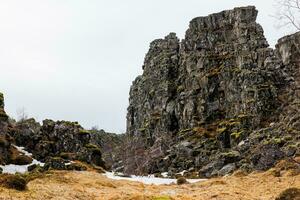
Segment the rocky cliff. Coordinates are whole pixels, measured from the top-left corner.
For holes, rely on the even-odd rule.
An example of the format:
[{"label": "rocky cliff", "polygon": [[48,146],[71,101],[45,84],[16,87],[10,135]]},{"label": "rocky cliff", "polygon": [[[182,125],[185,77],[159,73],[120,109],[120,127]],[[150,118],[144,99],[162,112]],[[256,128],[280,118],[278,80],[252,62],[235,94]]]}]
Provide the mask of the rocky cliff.
[{"label": "rocky cliff", "polygon": [[150,45],[150,49],[146,55],[142,75],[136,78],[130,90],[129,104],[127,118],[127,131],[128,143],[124,160],[126,173],[158,173],[167,171],[170,175],[183,170],[202,176],[222,175],[239,168],[247,170],[258,169],[266,169],[273,166],[277,160],[300,153],[299,148],[300,126],[299,107],[300,33],[280,39],[275,50],[270,48],[264,36],[262,27],[256,21],[257,11],[254,7],[250,6],[229,10],[203,17],[199,17],[192,20],[186,33],[185,38],[180,42],[175,33],[171,33],[163,39],[154,40]]}]

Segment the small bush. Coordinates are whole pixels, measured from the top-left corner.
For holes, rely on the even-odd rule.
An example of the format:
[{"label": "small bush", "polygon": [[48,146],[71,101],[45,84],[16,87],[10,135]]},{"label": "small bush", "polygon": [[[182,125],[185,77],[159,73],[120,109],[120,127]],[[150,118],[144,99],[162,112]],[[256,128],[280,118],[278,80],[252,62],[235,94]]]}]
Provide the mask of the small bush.
[{"label": "small bush", "polygon": [[275,199],[278,200],[300,200],[300,189],[298,188],[289,188],[287,189],[280,193],[280,195]]},{"label": "small bush", "polygon": [[25,190],[26,189],[27,181],[22,176],[18,175],[9,175],[5,174],[7,175],[2,175],[0,178],[0,184],[5,187],[11,189],[15,189],[21,191]]},{"label": "small bush", "polygon": [[41,173],[45,171],[45,170],[42,166],[35,164],[31,165],[27,167],[29,173]]},{"label": "small bush", "polygon": [[187,182],[186,178],[182,177],[179,177],[177,180],[177,184],[180,185],[188,183]]},{"label": "small bush", "polygon": [[71,163],[71,164],[66,166],[67,170],[83,171],[86,171],[87,169],[88,168],[84,165],[80,163]]},{"label": "small bush", "polygon": [[97,149],[99,147],[97,145],[89,143],[90,144],[86,144],[85,147],[91,149]]}]

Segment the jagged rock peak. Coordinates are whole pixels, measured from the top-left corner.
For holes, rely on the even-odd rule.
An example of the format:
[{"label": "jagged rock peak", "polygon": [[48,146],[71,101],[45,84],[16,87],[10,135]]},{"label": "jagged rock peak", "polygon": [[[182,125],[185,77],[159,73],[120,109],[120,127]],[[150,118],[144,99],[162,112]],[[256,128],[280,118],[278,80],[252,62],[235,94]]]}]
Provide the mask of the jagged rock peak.
[{"label": "jagged rock peak", "polygon": [[239,7],[235,8],[232,10],[227,10],[217,13],[212,14],[207,16],[197,17],[190,21],[190,28],[205,29],[217,29],[222,28],[227,25],[234,25],[238,23],[251,23],[256,21],[257,16],[258,12],[255,7],[256,6],[249,6],[245,7]]},{"label": "jagged rock peak", "polygon": [[[296,34],[279,40],[276,50],[270,49],[262,28],[256,21],[257,11],[254,6],[247,6],[225,11],[204,17],[197,17],[191,21],[184,39],[180,43],[174,32],[164,38],[153,41],[145,58],[143,74],[134,81],[130,91],[129,104],[127,118],[127,134],[129,138],[129,142],[124,161],[126,173],[153,173],[167,171],[176,172],[189,169],[197,170],[206,176],[215,175],[225,164],[234,163],[234,167],[240,168],[244,163],[247,168],[267,169],[278,159],[283,158],[285,149],[281,149],[275,145],[264,146],[273,138],[272,142],[284,132],[276,129],[270,137],[269,132],[257,131],[279,121],[286,121],[294,127],[299,127],[294,118],[280,116],[283,112],[287,116],[293,115],[298,111],[297,103],[299,98],[298,87],[299,83],[297,63],[299,64],[299,51],[295,51],[299,46],[299,38]],[[264,140],[257,141],[257,134],[266,139],[258,148],[268,153],[260,160],[260,156],[254,152],[255,145]],[[248,141],[246,148],[242,150],[239,145],[245,143]],[[267,157],[274,152],[279,156],[275,158]],[[292,94],[289,88],[295,88]],[[253,156],[252,161],[246,158]],[[280,130],[287,128],[283,126]]]},{"label": "jagged rock peak", "polygon": [[280,52],[278,52],[281,59],[285,65],[294,63],[299,65],[300,61],[300,32],[297,32],[297,33],[280,38],[277,43],[276,48]]},{"label": "jagged rock peak", "polygon": [[4,96],[0,91],[0,121],[5,121],[9,118],[8,117],[4,109]]}]

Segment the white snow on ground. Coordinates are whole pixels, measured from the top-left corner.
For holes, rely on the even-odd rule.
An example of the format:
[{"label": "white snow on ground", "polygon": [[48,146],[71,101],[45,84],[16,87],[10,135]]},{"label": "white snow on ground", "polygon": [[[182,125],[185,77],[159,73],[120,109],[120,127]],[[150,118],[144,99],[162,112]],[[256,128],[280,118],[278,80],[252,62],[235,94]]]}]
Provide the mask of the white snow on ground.
[{"label": "white snow on ground", "polygon": [[[175,185],[177,181],[176,179],[166,178],[158,178],[153,176],[155,175],[145,176],[136,176],[132,175],[131,177],[122,177],[114,175],[114,173],[112,172],[106,172],[105,175],[108,178],[116,180],[124,180],[135,181],[140,182],[146,184],[152,184],[156,185],[169,184],[175,183]],[[197,182],[207,180],[205,179],[188,179],[186,180],[190,183],[195,183]]]},{"label": "white snow on ground", "polygon": [[[5,165],[0,165],[0,169],[1,168],[3,169],[2,173],[14,174],[17,173],[24,173],[28,171],[28,166],[35,164],[42,166],[44,165],[44,163],[37,161],[39,160],[33,159],[32,163],[27,165],[17,165],[13,164]],[[24,147],[13,146],[20,152],[27,156],[31,157],[32,155],[32,154],[24,150]]]},{"label": "white snow on ground", "polygon": [[[106,172],[104,175],[108,178],[116,180],[124,180],[135,181],[140,182],[146,184],[152,184],[156,185],[169,184],[175,183],[175,185],[177,181],[176,179],[166,178],[158,178],[153,176],[155,175],[143,176],[135,176],[133,175],[129,177],[123,177],[115,175],[115,173],[111,172]],[[24,173],[28,171],[28,166],[35,164],[42,166],[45,164],[35,159],[33,159],[32,163],[27,165],[16,165],[12,164],[6,165],[0,165],[0,169],[1,167],[3,169],[3,173],[13,174],[18,173]],[[20,152],[27,156],[32,157],[32,154],[28,152],[23,147],[13,146]],[[193,183],[206,180],[207,179],[187,179],[188,183]],[[167,171],[166,173],[162,173],[162,175],[166,177],[167,175]],[[70,163],[66,163],[66,165],[73,163],[71,161]],[[184,172],[183,170],[182,175]]]},{"label": "white snow on ground", "polygon": [[165,178],[169,177],[168,176],[168,172],[164,172],[160,174]]},{"label": "white snow on ground", "polygon": [[25,147],[20,147],[13,145],[12,146],[14,147],[20,152],[24,154],[26,156],[27,156],[31,157],[32,155],[32,153],[27,152],[25,149]]}]

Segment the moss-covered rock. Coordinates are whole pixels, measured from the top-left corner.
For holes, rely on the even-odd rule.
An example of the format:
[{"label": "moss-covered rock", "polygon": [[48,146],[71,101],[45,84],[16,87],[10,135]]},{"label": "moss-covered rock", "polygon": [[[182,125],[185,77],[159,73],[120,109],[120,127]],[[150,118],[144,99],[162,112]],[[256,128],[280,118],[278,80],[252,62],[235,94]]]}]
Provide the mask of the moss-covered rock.
[{"label": "moss-covered rock", "polygon": [[13,161],[12,159],[11,162],[12,164],[21,165],[26,165],[32,163],[32,159],[33,160],[31,157],[24,155],[17,155],[14,159],[13,157]]}]

